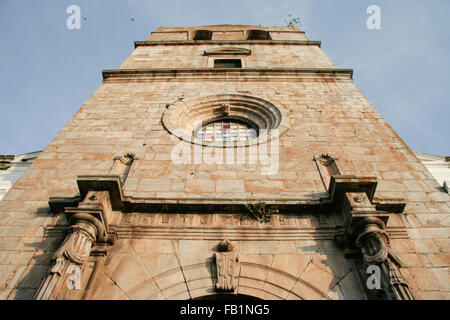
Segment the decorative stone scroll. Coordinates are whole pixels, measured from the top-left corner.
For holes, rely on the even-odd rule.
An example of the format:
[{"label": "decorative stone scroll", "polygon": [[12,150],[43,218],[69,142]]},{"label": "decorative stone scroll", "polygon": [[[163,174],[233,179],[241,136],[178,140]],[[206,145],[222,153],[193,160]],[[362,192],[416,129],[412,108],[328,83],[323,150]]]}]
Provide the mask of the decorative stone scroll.
[{"label": "decorative stone scroll", "polygon": [[238,260],[238,256],[233,252],[233,246],[229,240],[225,239],[218,244],[218,252],[213,254],[213,259],[216,265],[217,281],[214,288],[218,291],[227,292],[233,292],[236,288],[235,280],[234,278],[235,264]]},{"label": "decorative stone scroll", "polygon": [[64,257],[72,262],[80,265],[84,263],[87,259],[90,253],[92,247],[96,240],[96,236],[97,232],[96,228],[91,224],[85,221],[80,220],[76,225],[69,227],[69,233],[63,243],[55,254],[53,259],[60,259]]},{"label": "decorative stone scroll", "polygon": [[109,174],[112,175],[117,175],[121,177],[122,183],[124,183],[127,177],[133,163],[137,158],[136,157],[133,153],[127,153],[119,157],[115,157],[113,165],[110,170]]},{"label": "decorative stone scroll", "polygon": [[413,295],[407,282],[402,275],[400,270],[401,264],[400,260],[393,253],[389,246],[390,240],[389,236],[385,231],[385,225],[382,220],[374,217],[369,217],[363,220],[362,227],[357,231],[355,245],[360,249],[363,256],[364,263],[368,266],[377,264],[382,272],[386,298],[394,300],[410,300],[414,299]]},{"label": "decorative stone scroll", "polygon": [[329,190],[330,188],[331,176],[335,175],[339,175],[341,174],[339,168],[337,164],[338,159],[327,154],[323,154],[319,156],[313,156],[313,161],[315,161],[325,189]]},{"label": "decorative stone scroll", "polygon": [[384,222],[377,218],[369,217],[363,220],[365,225],[364,224],[364,229],[359,232],[358,233],[355,243],[358,248],[360,248],[362,254],[365,262],[368,265],[384,262],[388,256],[388,252],[389,238],[388,234],[384,230]]},{"label": "decorative stone scroll", "polygon": [[[69,227],[68,233],[62,244],[53,256],[54,263],[50,269],[47,277],[42,284],[35,297],[36,300],[45,300],[50,298],[60,279],[64,279],[64,273],[71,274],[74,265],[83,265],[87,260],[91,252],[93,246],[98,237],[98,230],[95,225],[86,220],[80,219],[73,226]],[[59,287],[62,287],[61,282]]]},{"label": "decorative stone scroll", "polygon": [[396,300],[410,300],[415,299],[408,284],[401,273],[401,263],[389,247],[390,242],[390,238],[388,234],[385,230],[389,217],[387,212],[377,210],[372,201],[376,186],[376,178],[344,177],[333,176],[331,180],[332,199],[340,208],[345,221],[346,233],[346,243],[359,249],[362,255],[365,266],[375,265],[379,267],[382,277],[381,281],[384,292],[385,299]]}]

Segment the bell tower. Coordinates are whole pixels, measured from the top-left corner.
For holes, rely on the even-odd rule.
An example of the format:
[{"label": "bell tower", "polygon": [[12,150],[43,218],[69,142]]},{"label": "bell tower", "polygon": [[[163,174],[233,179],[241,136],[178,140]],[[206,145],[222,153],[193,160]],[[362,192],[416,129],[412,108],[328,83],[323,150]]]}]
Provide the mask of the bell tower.
[{"label": "bell tower", "polygon": [[297,27],[271,27],[236,25],[215,25],[196,27],[163,27],[153,32],[146,41],[135,41],[135,49],[117,69],[103,71],[103,83],[46,148],[0,203],[0,298],[8,299],[204,299],[229,297],[267,299],[448,299],[448,223],[450,199],[407,146],[353,83],[353,70],[338,68],[321,49],[321,42],[311,40]]}]

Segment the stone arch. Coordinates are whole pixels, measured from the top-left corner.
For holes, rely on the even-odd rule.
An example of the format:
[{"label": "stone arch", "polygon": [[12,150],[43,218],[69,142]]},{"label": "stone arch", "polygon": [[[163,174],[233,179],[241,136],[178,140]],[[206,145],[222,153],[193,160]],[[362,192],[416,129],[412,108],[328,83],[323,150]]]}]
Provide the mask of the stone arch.
[{"label": "stone arch", "polygon": [[[238,271],[235,277],[237,289],[231,295],[238,295],[261,299],[274,300],[284,299],[295,300],[313,299],[318,300],[332,300],[327,294],[309,282],[297,276],[270,266],[264,264],[242,261],[239,266]],[[188,265],[171,269],[163,272],[153,277],[161,292],[155,292],[147,298],[149,299],[195,299],[216,294],[224,295],[222,292],[216,292],[214,288],[215,280],[215,274],[212,262],[207,262]]]},{"label": "stone arch", "polygon": [[255,296],[265,299],[275,299],[304,300],[308,299],[323,300],[332,300],[327,294],[317,287],[301,277],[273,267],[259,263],[243,261],[241,264],[237,292],[243,294]]}]

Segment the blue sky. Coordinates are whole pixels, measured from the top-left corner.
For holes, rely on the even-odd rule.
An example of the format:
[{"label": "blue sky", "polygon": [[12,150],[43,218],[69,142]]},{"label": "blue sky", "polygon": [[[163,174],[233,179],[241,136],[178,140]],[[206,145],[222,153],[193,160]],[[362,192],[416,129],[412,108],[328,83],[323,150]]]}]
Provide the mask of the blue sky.
[{"label": "blue sky", "polygon": [[[339,68],[354,68],[354,80],[357,85],[408,145],[415,151],[445,155],[450,155],[450,105],[449,101],[450,77],[450,18],[450,0],[421,1],[417,0],[315,0],[311,1],[253,0],[168,0],[162,1],[146,0],[33,0],[0,0],[0,38],[2,42],[0,53],[0,154],[19,154],[43,149],[102,82],[101,69],[115,69],[133,51],[135,40],[145,40],[154,29],[163,26],[189,26],[219,24],[240,24],[274,26],[284,25],[288,13],[301,19],[301,27],[311,40],[321,40],[323,50]],[[66,29],[67,8],[71,3],[79,6],[83,17],[80,30]],[[381,30],[367,30],[367,7],[374,4],[381,8]]]}]

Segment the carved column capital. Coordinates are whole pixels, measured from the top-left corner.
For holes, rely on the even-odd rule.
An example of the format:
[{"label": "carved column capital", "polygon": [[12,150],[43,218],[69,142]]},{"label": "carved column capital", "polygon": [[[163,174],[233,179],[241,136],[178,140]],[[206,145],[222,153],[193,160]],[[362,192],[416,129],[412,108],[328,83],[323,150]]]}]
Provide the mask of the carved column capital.
[{"label": "carved column capital", "polygon": [[59,287],[59,291],[62,286],[61,279],[65,278],[65,272],[75,265],[83,265],[88,259],[90,255],[92,247],[97,239],[98,231],[96,226],[91,222],[84,220],[78,220],[76,223],[68,228],[68,233],[65,239],[53,256],[54,263],[49,270],[47,276],[42,283],[34,298],[40,300],[45,300],[54,298],[55,292],[55,288]]},{"label": "carved column capital", "polygon": [[73,228],[83,230],[83,232],[87,233],[95,240],[92,242],[98,241],[105,242],[107,238],[106,227],[102,221],[99,218],[88,212],[74,212],[76,213],[71,212],[70,222],[73,224],[68,229],[69,232]]},{"label": "carved column capital", "polygon": [[56,260],[63,257],[67,259],[71,262],[80,265],[84,263],[90,255],[91,249],[96,239],[96,230],[94,226],[85,222],[81,222],[76,225],[69,228],[68,234],[65,239],[63,243],[58,250],[54,253],[53,259]]}]

